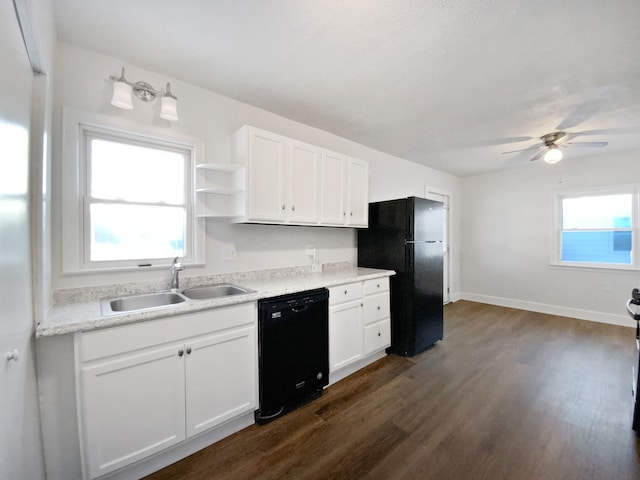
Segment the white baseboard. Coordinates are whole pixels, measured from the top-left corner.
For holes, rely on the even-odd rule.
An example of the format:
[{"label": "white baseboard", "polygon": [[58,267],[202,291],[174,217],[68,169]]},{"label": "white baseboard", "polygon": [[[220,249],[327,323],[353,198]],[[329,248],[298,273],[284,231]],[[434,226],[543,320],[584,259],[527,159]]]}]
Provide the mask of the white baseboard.
[{"label": "white baseboard", "polygon": [[450,303],[453,303],[457,301],[462,299],[461,293],[460,292],[456,292],[454,293],[450,293],[449,300],[450,298]]},{"label": "white baseboard", "polygon": [[339,381],[372,363],[386,356],[387,355],[385,349],[373,353],[338,370],[331,372],[330,371],[328,387]]},{"label": "white baseboard", "polygon": [[578,309],[567,307],[498,297],[462,292],[459,299],[500,306],[535,312],[568,317],[596,322],[628,327],[635,327],[637,323],[624,314],[610,314],[602,312]]},{"label": "white baseboard", "polygon": [[106,480],[129,480],[133,478],[141,478],[185,458],[190,455],[251,425],[254,424],[254,412],[252,411],[234,419],[229,421],[209,431],[187,440],[180,443],[174,447],[170,448],[123,469],[100,478]]}]

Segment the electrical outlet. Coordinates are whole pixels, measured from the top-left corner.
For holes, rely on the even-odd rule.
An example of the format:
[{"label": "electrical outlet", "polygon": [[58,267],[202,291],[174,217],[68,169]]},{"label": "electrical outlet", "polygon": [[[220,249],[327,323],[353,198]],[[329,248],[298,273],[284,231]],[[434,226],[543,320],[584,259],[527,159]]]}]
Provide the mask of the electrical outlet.
[{"label": "electrical outlet", "polygon": [[223,248],[222,252],[222,256],[223,260],[227,261],[231,261],[236,259],[237,255],[235,245],[231,244],[229,245],[225,245]]},{"label": "electrical outlet", "polygon": [[314,244],[307,244],[306,247],[306,255],[310,257],[315,258],[316,253],[316,249]]}]

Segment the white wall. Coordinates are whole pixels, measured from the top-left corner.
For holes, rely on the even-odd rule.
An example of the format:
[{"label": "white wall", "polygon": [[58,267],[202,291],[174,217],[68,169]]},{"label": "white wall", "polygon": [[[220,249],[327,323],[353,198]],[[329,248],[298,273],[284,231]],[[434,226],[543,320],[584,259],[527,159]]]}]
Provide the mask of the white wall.
[{"label": "white wall", "polygon": [[555,165],[548,165],[541,161],[521,168],[462,178],[463,199],[461,260],[462,266],[462,298],[532,310],[631,326],[633,322],[625,315],[625,303],[632,288],[640,285],[640,272],[586,269],[550,266],[553,220],[553,195],[556,191],[589,187],[618,185],[640,182],[640,170],[638,166],[638,152],[610,155],[604,154],[573,159],[568,151],[563,161]]},{"label": "white wall", "polygon": [[[160,74],[143,70],[120,60],[61,43],[57,50],[54,114],[54,167],[53,171],[54,203],[54,236],[53,241],[54,259],[60,257],[60,220],[62,214],[59,203],[61,110],[64,106],[87,112],[123,118],[141,126],[155,125],[204,139],[207,161],[221,163],[230,162],[231,134],[242,125],[247,124],[370,161],[371,201],[411,195],[424,195],[425,185],[441,187],[458,195],[460,182],[457,178],[383,153],[315,128],[276,115]],[[226,220],[206,220],[207,243],[206,247],[207,263],[205,267],[186,270],[183,275],[199,275],[310,264],[305,254],[305,244],[315,243],[320,262],[356,261],[356,232],[352,229],[315,227],[299,227],[248,225],[231,225]],[[127,78],[131,81],[143,80],[156,87],[163,87],[169,80],[178,100],[180,121],[172,124],[158,118],[159,102],[143,104],[134,98],[134,111],[123,111],[110,105],[112,86],[107,76],[119,73],[122,66],[126,67]],[[154,271],[108,274],[60,275],[60,264],[54,264],[54,288],[103,284],[127,281],[158,280],[169,273]],[[222,261],[222,246],[233,242],[237,250],[237,260]],[[453,290],[458,292],[459,267],[454,247]]]}]

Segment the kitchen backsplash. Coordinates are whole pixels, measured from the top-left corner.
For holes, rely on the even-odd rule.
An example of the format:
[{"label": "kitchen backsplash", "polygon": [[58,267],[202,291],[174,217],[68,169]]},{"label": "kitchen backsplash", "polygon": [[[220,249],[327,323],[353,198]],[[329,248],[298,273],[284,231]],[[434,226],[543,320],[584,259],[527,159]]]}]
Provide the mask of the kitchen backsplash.
[{"label": "kitchen backsplash", "polygon": [[[159,281],[147,282],[132,282],[107,285],[80,287],[53,290],[53,300],[55,305],[61,305],[86,302],[112,297],[142,294],[170,289],[170,282],[167,278]],[[286,277],[311,275],[311,265],[300,266],[272,269],[200,276],[184,276],[180,278],[181,289],[217,283],[239,283],[250,280],[268,280]],[[354,267],[352,262],[323,263],[323,271],[335,271]]]}]

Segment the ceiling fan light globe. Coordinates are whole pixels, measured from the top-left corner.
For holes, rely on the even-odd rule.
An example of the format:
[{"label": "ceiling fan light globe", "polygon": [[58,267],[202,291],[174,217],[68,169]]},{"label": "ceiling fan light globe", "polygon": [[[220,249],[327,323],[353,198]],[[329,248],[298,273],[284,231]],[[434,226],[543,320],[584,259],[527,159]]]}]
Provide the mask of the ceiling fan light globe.
[{"label": "ceiling fan light globe", "polygon": [[563,158],[563,154],[561,150],[559,148],[555,147],[550,147],[548,151],[544,156],[544,161],[549,164],[553,164],[557,163]]}]

